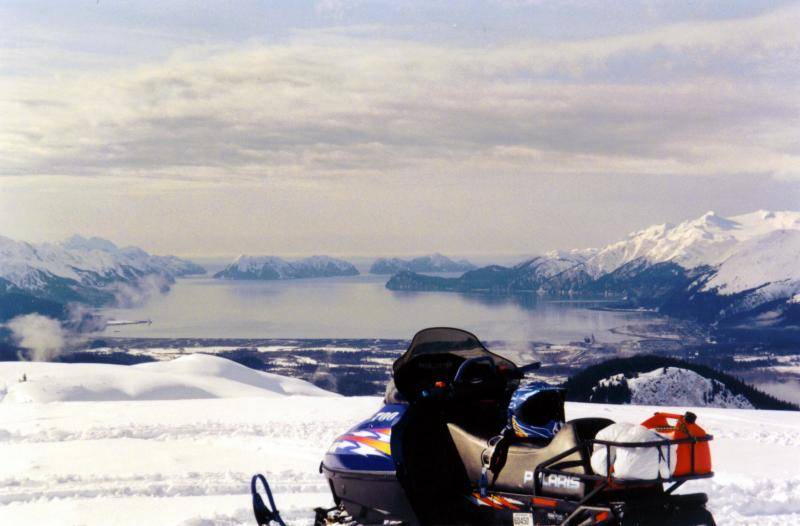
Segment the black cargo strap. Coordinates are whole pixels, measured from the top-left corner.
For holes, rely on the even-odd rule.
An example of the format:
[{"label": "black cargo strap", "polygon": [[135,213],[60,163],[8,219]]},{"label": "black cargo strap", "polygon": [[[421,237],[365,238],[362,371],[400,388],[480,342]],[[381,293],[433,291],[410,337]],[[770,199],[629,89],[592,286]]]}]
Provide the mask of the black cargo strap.
[{"label": "black cargo strap", "polygon": [[[498,476],[505,464],[510,445],[514,442],[517,437],[512,428],[505,428],[501,434],[491,438],[487,443],[487,448],[483,451],[481,460],[482,464],[480,479],[478,482],[479,492],[482,497],[487,496],[488,489],[494,486]],[[491,470],[492,478],[490,483],[488,474]]]}]

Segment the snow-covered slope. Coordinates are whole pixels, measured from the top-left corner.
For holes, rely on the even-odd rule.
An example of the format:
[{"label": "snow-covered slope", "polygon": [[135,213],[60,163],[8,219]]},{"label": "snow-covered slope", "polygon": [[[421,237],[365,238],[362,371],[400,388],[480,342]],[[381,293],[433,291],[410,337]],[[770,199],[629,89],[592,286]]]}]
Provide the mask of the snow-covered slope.
[{"label": "snow-covered slope", "polygon": [[587,268],[595,275],[610,272],[629,262],[640,258],[652,263],[674,262],[687,270],[704,266],[714,269],[713,276],[705,285],[706,290],[716,289],[723,294],[731,294],[759,287],[765,284],[784,284],[787,290],[800,290],[800,268],[793,264],[800,254],[800,212],[777,212],[759,211],[753,213],[725,218],[709,212],[697,219],[674,225],[658,225],[631,234],[627,239],[605,247],[587,261]]},{"label": "snow-covered slope", "polygon": [[[287,395],[268,396],[183,400],[22,402],[6,396],[0,406],[0,524],[26,525],[43,524],[102,526],[154,524],[169,526],[252,525],[248,478],[257,471],[268,475],[284,518],[291,524],[311,524],[314,506],[331,505],[326,480],[318,473],[319,460],[337,435],[379,408],[380,398]],[[681,413],[689,408],[697,414],[699,424],[716,437],[712,444],[715,478],[689,483],[678,491],[708,491],[709,507],[719,525],[785,525],[800,522],[800,477],[794,459],[800,458],[800,412],[785,412],[705,408],[626,406],[567,403],[567,419],[601,415],[618,421],[641,422],[658,409]],[[217,370],[222,372],[221,381],[232,381],[225,366],[175,360],[171,368],[155,374],[197,376],[196,383]],[[27,362],[4,364],[3,377],[15,382],[25,372],[33,383],[38,373]],[[86,376],[58,369],[62,387],[77,386]],[[153,367],[118,367],[135,375]],[[73,363],[62,367],[81,369]]]},{"label": "snow-covered slope", "polygon": [[4,283],[7,290],[24,291],[36,296],[61,301],[84,301],[97,304],[112,299],[120,291],[114,287],[121,284],[137,288],[140,280],[150,277],[158,278],[166,285],[178,276],[205,272],[202,268],[188,261],[171,256],[153,256],[136,247],[119,248],[110,241],[99,238],[87,239],[77,235],[60,244],[32,244],[0,236],[0,282]]},{"label": "snow-covered slope", "polygon": [[800,254],[800,212],[779,212],[760,211],[724,219],[710,211],[698,219],[675,225],[659,225],[631,234],[626,240],[607,246],[586,261],[586,270],[596,278],[638,262],[638,275],[648,271],[652,265],[671,263],[677,265],[696,280],[684,292],[687,305],[697,300],[696,292],[720,299],[712,305],[704,304],[699,308],[707,310],[718,308],[719,312],[704,312],[706,318],[726,319],[753,313],[757,320],[768,323],[787,321],[796,316],[793,299],[800,293],[800,266],[796,265]]},{"label": "snow-covered slope", "polygon": [[612,391],[624,391],[629,404],[658,406],[665,405],[678,405],[685,406],[753,409],[752,403],[741,394],[733,394],[721,381],[706,378],[691,370],[675,367],[666,367],[633,376],[627,376],[622,373],[600,380],[594,390],[593,400],[605,401],[613,399]]},{"label": "snow-covered slope", "polygon": [[276,256],[253,256],[241,255],[223,270],[215,274],[214,278],[237,279],[276,280],[358,275],[358,270],[349,262],[327,256],[314,256],[290,262]]},{"label": "snow-covered slope", "polygon": [[[0,362],[0,400],[8,402],[101,401],[130,400],[159,400],[246,397],[268,397],[292,394],[316,396],[336,396],[304,381],[254,370],[221,357],[202,354],[191,354],[169,361],[147,363],[131,366],[100,364],[75,364],[40,362]],[[19,381],[23,373],[27,381]]]}]

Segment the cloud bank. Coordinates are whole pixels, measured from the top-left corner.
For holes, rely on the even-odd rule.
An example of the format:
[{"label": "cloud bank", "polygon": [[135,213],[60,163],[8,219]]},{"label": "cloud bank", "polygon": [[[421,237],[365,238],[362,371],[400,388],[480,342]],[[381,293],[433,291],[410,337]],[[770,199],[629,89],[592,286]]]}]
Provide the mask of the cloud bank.
[{"label": "cloud bank", "polygon": [[681,221],[713,209],[726,216],[764,208],[796,208],[800,193],[800,90],[800,5],[759,1],[645,2],[383,2],[374,0],[228,4],[180,1],[158,5],[147,2],[66,4],[41,0],[36,4],[0,5],[0,34],[0,232],[31,241],[59,240],[79,231],[164,253],[385,254],[500,252],[522,253],[604,244],[653,223]]},{"label": "cloud bank", "polygon": [[297,32],[283,43],[186,48],[166,60],[129,69],[69,72],[7,79],[3,82],[0,133],[0,175],[124,176],[197,180],[377,176],[420,177],[446,172],[467,176],[613,173],[630,174],[723,175],[747,173],[793,179],[800,177],[800,146],[798,142],[800,59],[800,8],[789,7],[753,18],[673,25],[640,34],[578,40],[527,40],[486,48],[386,39],[376,30],[334,29]]}]

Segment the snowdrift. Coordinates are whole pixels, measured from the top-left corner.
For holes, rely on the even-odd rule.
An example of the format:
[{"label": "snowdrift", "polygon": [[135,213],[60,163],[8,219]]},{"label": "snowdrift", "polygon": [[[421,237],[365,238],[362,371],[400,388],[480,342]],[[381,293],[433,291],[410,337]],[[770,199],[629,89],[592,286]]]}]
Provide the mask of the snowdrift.
[{"label": "snowdrift", "polygon": [[[270,397],[290,395],[325,396],[338,396],[304,381],[254,370],[224,358],[201,354],[191,354],[169,361],[146,363],[132,366],[101,364],[73,364],[38,362],[0,362],[0,399],[5,403],[24,402],[158,400],[258,397]],[[23,373],[28,380],[21,383]]]}]

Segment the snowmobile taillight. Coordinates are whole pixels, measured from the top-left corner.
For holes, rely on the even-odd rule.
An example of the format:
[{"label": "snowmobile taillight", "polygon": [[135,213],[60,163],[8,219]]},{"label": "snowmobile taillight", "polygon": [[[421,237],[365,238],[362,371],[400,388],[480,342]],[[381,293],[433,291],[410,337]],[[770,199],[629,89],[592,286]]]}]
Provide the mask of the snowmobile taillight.
[{"label": "snowmobile taillight", "polygon": [[601,512],[595,515],[595,522],[599,524],[602,523],[610,518],[610,513],[606,511]]},{"label": "snowmobile taillight", "polygon": [[445,388],[447,384],[446,383],[446,382],[440,380],[435,382],[434,387],[439,388]]},{"label": "snowmobile taillight", "polygon": [[540,497],[532,497],[532,501],[535,506],[553,508],[557,507],[557,500]]}]

